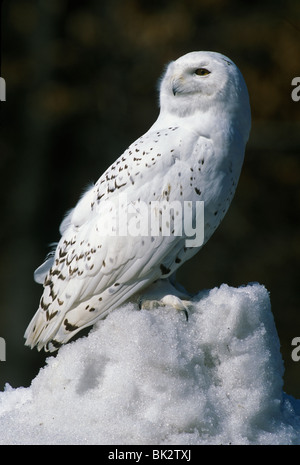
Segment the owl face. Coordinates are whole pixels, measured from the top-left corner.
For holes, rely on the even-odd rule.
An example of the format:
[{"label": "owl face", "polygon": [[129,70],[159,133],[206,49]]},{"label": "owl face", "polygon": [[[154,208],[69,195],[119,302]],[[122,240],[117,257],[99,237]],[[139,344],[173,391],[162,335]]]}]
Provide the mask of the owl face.
[{"label": "owl face", "polygon": [[172,62],[168,66],[166,72],[161,81],[160,94],[161,110],[184,117],[192,115],[197,111],[204,112],[210,110],[217,110],[219,113],[223,107],[227,114],[231,112],[239,113],[239,109],[249,107],[249,98],[245,82],[240,72],[234,63],[230,59],[219,53],[213,52],[191,52]]},{"label": "owl face", "polygon": [[170,89],[173,95],[177,100],[181,97],[197,95],[211,96],[220,91],[226,84],[229,73],[224,72],[225,64],[219,61],[217,61],[208,56],[202,58],[196,54],[196,56],[188,57],[186,55],[185,60],[178,60],[172,63],[169,70],[168,83],[171,87]]}]

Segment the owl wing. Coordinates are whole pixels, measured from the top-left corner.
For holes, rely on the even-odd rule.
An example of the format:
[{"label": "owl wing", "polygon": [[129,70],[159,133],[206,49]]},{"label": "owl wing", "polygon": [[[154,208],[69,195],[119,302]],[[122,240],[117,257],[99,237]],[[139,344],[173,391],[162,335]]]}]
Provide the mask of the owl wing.
[{"label": "owl wing", "polygon": [[[170,276],[184,261],[184,236],[152,234],[150,230],[141,230],[149,219],[150,213],[141,212],[141,208],[153,201],[167,200],[171,201],[179,196],[179,190],[183,188],[182,176],[188,168],[184,155],[187,150],[193,150],[193,143],[188,147],[182,147],[183,135],[178,127],[154,132],[148,132],[129,147],[120,157],[83,196],[76,206],[65,218],[60,228],[61,238],[54,252],[35,273],[36,280],[43,283],[44,288],[39,307],[25,333],[26,344],[32,346],[37,345],[39,350],[43,347],[47,350],[55,350],[83,328],[93,324],[158,278]],[[118,230],[120,217],[123,217],[122,231]],[[159,217],[161,212],[155,211],[151,213]],[[174,222],[178,213],[174,212]]]}]

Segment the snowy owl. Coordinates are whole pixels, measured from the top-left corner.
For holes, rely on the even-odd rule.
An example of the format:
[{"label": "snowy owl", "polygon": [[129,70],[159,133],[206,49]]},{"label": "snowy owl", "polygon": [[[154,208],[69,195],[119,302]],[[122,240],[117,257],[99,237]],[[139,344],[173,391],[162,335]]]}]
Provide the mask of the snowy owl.
[{"label": "snowy owl", "polygon": [[[126,301],[135,300],[149,302],[145,296],[151,296],[151,286],[155,290],[154,294],[162,305],[186,308],[184,293],[172,284],[172,276],[181,265],[197,253],[208,240],[221,222],[232,200],[240,174],[251,123],[249,99],[246,85],[240,71],[230,59],[217,52],[191,52],[169,63],[160,83],[160,114],[149,130],[129,146],[125,151],[84,194],[73,210],[68,213],[60,227],[61,238],[55,249],[35,272],[35,280],[43,285],[44,289],[38,309],[25,333],[26,345],[49,351],[56,350],[82,329],[93,324]],[[197,204],[205,206],[199,230],[204,230],[200,241],[192,240],[186,220],[189,216],[194,227],[198,219]],[[167,205],[171,205],[169,215],[164,215]],[[190,226],[196,237],[197,228]],[[157,221],[154,226],[150,220]]]}]

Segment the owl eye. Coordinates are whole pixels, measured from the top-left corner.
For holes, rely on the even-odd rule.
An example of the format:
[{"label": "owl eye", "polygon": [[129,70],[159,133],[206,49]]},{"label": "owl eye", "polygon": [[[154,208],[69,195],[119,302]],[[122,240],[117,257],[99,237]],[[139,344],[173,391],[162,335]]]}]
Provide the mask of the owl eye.
[{"label": "owl eye", "polygon": [[205,68],[200,68],[195,70],[195,74],[199,76],[204,76],[210,74],[210,71]]}]

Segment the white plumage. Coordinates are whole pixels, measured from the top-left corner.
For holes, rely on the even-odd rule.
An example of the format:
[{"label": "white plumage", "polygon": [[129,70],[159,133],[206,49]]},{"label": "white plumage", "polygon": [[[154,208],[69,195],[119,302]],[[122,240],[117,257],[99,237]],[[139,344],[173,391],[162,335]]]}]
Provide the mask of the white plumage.
[{"label": "white plumage", "polygon": [[[182,235],[153,235],[149,234],[135,235],[127,233],[105,234],[105,226],[116,224],[114,214],[120,217],[128,207],[131,212],[131,220],[136,210],[136,228],[141,227],[138,221],[141,205],[163,200],[181,205],[185,202],[204,201],[204,245],[209,239],[226,213],[235,191],[243,162],[245,146],[249,136],[251,116],[247,89],[241,73],[231,60],[221,54],[213,52],[191,52],[168,65],[160,86],[160,114],[153,126],[121,155],[86,193],[63,221],[60,229],[61,237],[55,251],[35,273],[36,282],[43,283],[44,289],[39,308],[25,332],[27,346],[53,351],[84,327],[91,325],[128,299],[141,296],[147,287],[159,279],[167,279],[187,260],[202,247],[186,247],[184,229]],[[179,212],[173,212],[173,227]]]}]

